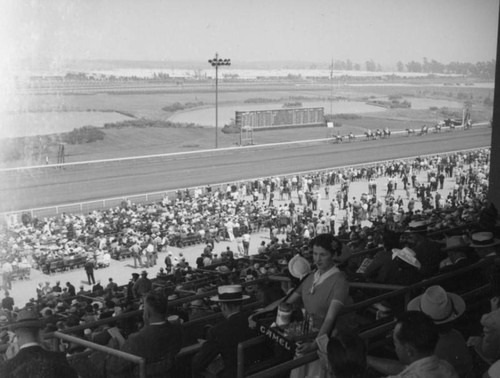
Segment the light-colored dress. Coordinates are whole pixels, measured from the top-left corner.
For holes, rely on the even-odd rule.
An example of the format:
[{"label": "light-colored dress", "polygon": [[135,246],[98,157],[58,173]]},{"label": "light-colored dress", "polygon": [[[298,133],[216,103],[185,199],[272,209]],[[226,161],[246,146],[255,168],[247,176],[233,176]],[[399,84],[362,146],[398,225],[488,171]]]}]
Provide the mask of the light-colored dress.
[{"label": "light-colored dress", "polygon": [[[349,285],[344,273],[339,271],[330,276],[311,290],[314,280],[314,274],[310,274],[304,281],[296,292],[300,295],[305,308],[308,314],[312,316],[314,329],[320,329],[325,319],[331,302],[336,301],[346,304],[348,300]],[[328,377],[328,371],[323,366],[321,360],[317,360],[302,366],[291,371],[290,378],[324,378]]]}]

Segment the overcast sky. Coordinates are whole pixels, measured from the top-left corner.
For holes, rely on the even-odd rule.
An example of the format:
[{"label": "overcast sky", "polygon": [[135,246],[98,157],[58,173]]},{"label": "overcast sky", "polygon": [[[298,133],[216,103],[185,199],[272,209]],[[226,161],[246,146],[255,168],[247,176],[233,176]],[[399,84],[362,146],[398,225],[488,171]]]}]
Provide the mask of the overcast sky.
[{"label": "overcast sky", "polygon": [[329,62],[331,58],[363,63],[370,58],[384,65],[394,65],[399,60],[406,62],[426,57],[445,63],[452,61],[473,62],[495,59],[499,8],[499,0],[200,0],[0,0],[5,11],[0,12],[1,54],[10,58],[11,64],[20,59],[26,59],[35,64],[42,59],[56,64],[66,59],[115,59],[134,60],[205,61],[217,51],[224,57],[232,58],[233,66],[242,61],[284,61]]}]

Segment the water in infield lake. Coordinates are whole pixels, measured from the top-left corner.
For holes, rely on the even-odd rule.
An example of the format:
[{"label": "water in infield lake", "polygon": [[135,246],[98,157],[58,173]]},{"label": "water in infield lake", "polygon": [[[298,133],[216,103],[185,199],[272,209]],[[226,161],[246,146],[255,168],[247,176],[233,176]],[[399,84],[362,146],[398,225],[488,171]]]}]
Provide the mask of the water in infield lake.
[{"label": "water in infield lake", "polygon": [[131,118],[122,114],[114,112],[84,111],[70,111],[66,112],[34,112],[18,113],[0,114],[2,121],[0,127],[0,139],[5,138],[23,137],[28,136],[53,134],[72,131],[73,129],[85,126],[103,127],[105,123],[112,123],[126,120]]},{"label": "water in infield lake", "polygon": [[[354,114],[385,111],[385,109],[380,107],[369,105],[363,102],[349,102],[345,101],[339,102],[319,101],[302,101],[302,108],[324,107],[324,114],[338,114],[345,113]],[[235,111],[253,111],[262,110],[285,109],[280,101],[275,103],[259,104],[227,105],[228,106],[219,106],[218,113],[218,119],[219,127],[229,123],[235,116]],[[206,107],[208,108],[195,109],[175,114],[168,119],[173,122],[192,123],[204,126],[215,126],[215,107]]]}]

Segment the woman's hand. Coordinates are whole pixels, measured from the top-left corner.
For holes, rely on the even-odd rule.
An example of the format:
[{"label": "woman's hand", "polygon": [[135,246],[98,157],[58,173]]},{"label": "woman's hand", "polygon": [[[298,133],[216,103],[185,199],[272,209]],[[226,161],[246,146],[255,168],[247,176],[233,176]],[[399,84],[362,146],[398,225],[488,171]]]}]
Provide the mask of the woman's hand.
[{"label": "woman's hand", "polygon": [[317,343],[314,341],[310,342],[306,342],[298,344],[296,350],[296,354],[301,355],[303,355],[314,351],[318,349]]}]

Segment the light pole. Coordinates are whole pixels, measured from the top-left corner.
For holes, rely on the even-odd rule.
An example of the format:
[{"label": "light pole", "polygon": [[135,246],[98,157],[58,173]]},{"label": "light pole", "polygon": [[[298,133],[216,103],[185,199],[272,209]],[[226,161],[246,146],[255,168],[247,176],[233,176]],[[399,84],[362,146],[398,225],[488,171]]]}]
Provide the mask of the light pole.
[{"label": "light pole", "polygon": [[215,147],[217,150],[218,146],[218,67],[221,66],[229,66],[231,63],[230,59],[220,59],[217,52],[214,59],[207,60],[215,69],[216,74],[215,79],[215,85],[216,83],[215,92]]}]

